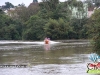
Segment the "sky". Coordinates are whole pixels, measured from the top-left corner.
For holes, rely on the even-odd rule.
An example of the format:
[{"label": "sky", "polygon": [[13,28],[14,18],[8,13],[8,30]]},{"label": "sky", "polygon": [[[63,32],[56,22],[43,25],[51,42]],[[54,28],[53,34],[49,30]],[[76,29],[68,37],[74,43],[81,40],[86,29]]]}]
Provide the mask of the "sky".
[{"label": "sky", "polygon": [[[20,4],[24,3],[27,7],[31,2],[32,4],[33,0],[0,0],[0,6],[5,5],[5,2],[9,2],[13,4],[15,6],[19,4]],[[43,0],[38,0],[38,2],[41,2]],[[67,0],[59,0],[63,2]]]},{"label": "sky", "polygon": [[[10,2],[11,3],[15,6],[18,6],[16,5],[20,4],[24,3],[26,7],[27,6],[31,3],[34,1],[33,0],[0,0],[0,6],[5,5],[5,2]],[[59,0],[62,2],[67,1],[65,0]],[[43,0],[38,0],[38,2],[41,2]]]}]

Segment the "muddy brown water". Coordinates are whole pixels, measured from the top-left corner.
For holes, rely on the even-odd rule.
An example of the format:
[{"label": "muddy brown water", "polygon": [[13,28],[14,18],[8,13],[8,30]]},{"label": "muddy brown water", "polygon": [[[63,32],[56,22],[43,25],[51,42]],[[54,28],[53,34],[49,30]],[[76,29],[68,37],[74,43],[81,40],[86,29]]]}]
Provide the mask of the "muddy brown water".
[{"label": "muddy brown water", "polygon": [[[39,42],[38,40],[37,42],[31,41],[0,41],[0,65],[4,67],[1,67],[0,68],[0,75],[91,75],[86,73],[87,69],[87,64],[92,61],[88,58],[90,54],[90,53],[94,52],[92,50],[92,46],[90,45],[90,41],[86,40],[72,40],[68,41],[68,40],[65,42],[51,41],[53,42],[49,45],[44,45],[43,41]],[[27,67],[17,67],[13,65],[27,65],[25,66]],[[10,65],[7,67],[5,67],[2,65]],[[12,68],[11,65],[12,65],[14,66]]]}]

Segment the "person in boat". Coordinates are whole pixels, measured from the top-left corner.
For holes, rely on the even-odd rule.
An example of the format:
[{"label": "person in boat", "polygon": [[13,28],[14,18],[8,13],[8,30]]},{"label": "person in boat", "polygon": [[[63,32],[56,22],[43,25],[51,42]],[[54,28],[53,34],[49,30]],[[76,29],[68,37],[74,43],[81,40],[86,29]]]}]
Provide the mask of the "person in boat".
[{"label": "person in boat", "polygon": [[50,50],[50,38],[45,38],[44,43],[45,43],[44,46],[45,51],[46,50]]},{"label": "person in boat", "polygon": [[46,37],[44,41],[45,43],[46,44],[50,44],[50,38],[48,38]]}]

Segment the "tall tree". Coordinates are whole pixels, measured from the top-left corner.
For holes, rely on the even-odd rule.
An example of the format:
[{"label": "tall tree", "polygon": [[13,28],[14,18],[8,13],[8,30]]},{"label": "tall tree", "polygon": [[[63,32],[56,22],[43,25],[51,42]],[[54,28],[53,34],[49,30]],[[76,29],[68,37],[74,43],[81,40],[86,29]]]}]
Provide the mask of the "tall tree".
[{"label": "tall tree", "polygon": [[14,20],[8,16],[4,14],[0,14],[0,39],[6,40],[10,39],[8,40],[14,40],[21,39],[21,34],[22,30],[21,26],[22,28],[21,23],[16,20]]},{"label": "tall tree", "polygon": [[45,16],[47,18],[58,19],[62,17],[63,18],[68,19],[70,15],[70,11],[71,12],[66,5],[66,3],[60,3],[59,0],[41,0],[44,2],[40,3],[41,10],[41,14],[42,16],[44,12],[45,13],[43,17]]},{"label": "tall tree", "polygon": [[13,4],[9,2],[5,2],[5,4],[4,8],[7,9],[14,8],[14,5]]},{"label": "tall tree", "polygon": [[54,11],[56,9],[58,4],[59,4],[59,0],[42,0],[43,3],[45,8],[50,11]]},{"label": "tall tree", "polygon": [[88,26],[90,29],[89,30],[91,33],[94,43],[94,50],[98,52],[99,52],[100,55],[100,9],[96,9],[94,13],[90,19]]},{"label": "tall tree", "polygon": [[43,20],[45,19],[38,17],[40,16],[34,15],[32,16],[31,16],[29,20],[26,22],[25,27],[23,34],[23,39],[26,40],[38,40],[43,39],[45,35],[44,30],[43,28],[46,22],[46,20]]},{"label": "tall tree", "polygon": [[16,19],[20,19],[21,20],[24,22],[25,22],[33,15],[37,14],[38,13],[40,8],[38,3],[32,3],[27,7],[23,4],[21,4],[14,9],[16,10],[11,10],[7,12],[12,16],[10,17],[12,17]]},{"label": "tall tree", "polygon": [[58,19],[60,20],[50,19],[49,18],[49,22],[45,25],[44,29],[45,29],[46,36],[51,38],[52,39],[68,39],[69,38],[68,35],[69,37],[68,33],[71,31],[71,27],[70,27],[68,22],[63,22],[65,21],[61,18]]}]

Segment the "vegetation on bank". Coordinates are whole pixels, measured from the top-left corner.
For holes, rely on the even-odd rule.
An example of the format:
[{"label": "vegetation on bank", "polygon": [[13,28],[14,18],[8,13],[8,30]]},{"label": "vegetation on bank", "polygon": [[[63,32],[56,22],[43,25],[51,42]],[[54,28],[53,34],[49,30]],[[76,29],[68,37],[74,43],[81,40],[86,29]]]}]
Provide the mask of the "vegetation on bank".
[{"label": "vegetation on bank", "polygon": [[[59,3],[59,0],[50,1],[44,0],[40,3],[35,3],[31,4],[27,7],[23,4],[19,5],[14,8],[14,10],[10,10],[8,11],[7,16],[1,9],[0,12],[0,28],[1,26],[0,33],[0,39],[3,40],[40,40],[45,38],[43,37],[50,37],[52,39],[84,39],[88,38],[88,29],[86,25],[88,20],[88,18],[85,18],[87,17],[83,15],[82,18],[72,17],[72,12],[73,7],[77,7],[79,10],[79,12],[83,12],[84,10],[81,1],[72,0],[72,1],[63,2]],[[10,3],[8,1],[8,4],[11,4],[11,6],[14,6]],[[69,5],[72,8],[72,9],[69,9]],[[8,10],[9,8],[9,6],[8,5],[5,6],[6,7],[8,6]],[[77,15],[78,16],[81,14]],[[81,2],[81,6],[80,4]],[[7,4],[7,1],[6,3]]]},{"label": "vegetation on bank", "polygon": [[[82,2],[81,1],[71,0],[67,0],[69,1],[59,3],[59,0],[53,0],[46,1],[48,0],[43,0],[43,2],[39,3],[34,3],[30,4],[27,8],[24,4],[21,4],[17,6],[15,6],[14,10],[9,10],[7,14],[9,15],[6,15],[0,8],[0,40],[40,40],[45,38],[43,37],[49,37],[52,39],[82,39],[93,38],[93,39],[95,42],[95,47],[99,49],[100,42],[100,24],[99,26],[100,18],[100,9],[96,9],[92,17],[88,18],[87,17],[83,15],[85,10],[83,9],[84,7]],[[74,17],[72,17],[72,11],[73,7],[77,7],[78,9],[79,14],[76,15],[79,16],[81,12],[81,14],[82,18]],[[9,9],[10,7],[14,7],[14,5],[8,2],[4,3],[7,5],[3,8],[5,8]],[[92,36],[91,34],[92,32]]]},{"label": "vegetation on bank", "polygon": [[94,13],[91,17],[89,21],[89,22],[88,26],[90,30],[89,31],[91,34],[91,36],[94,42],[94,49],[99,55],[100,53],[100,9],[96,9]]}]

